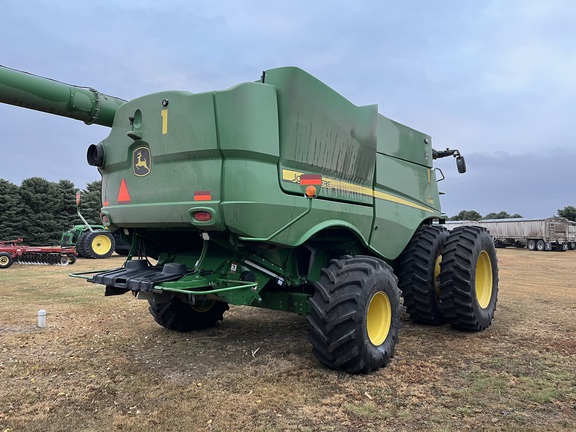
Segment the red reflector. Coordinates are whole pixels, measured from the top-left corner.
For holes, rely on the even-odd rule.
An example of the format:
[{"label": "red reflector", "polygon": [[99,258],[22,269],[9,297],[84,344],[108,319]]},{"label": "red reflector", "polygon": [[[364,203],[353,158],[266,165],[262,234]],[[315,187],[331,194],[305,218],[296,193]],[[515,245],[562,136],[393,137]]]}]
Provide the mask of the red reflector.
[{"label": "red reflector", "polygon": [[124,178],[122,178],[120,188],[118,193],[117,200],[119,202],[130,202],[131,198]]},{"label": "red reflector", "polygon": [[195,191],[194,194],[194,200],[197,201],[208,201],[212,199],[211,196],[211,192],[209,191]]},{"label": "red reflector", "polygon": [[201,211],[193,214],[194,219],[201,222],[210,221],[212,220],[212,214],[209,212],[205,212]]},{"label": "red reflector", "polygon": [[300,177],[300,185],[304,186],[313,185],[322,185],[322,176],[319,174],[302,174]]}]

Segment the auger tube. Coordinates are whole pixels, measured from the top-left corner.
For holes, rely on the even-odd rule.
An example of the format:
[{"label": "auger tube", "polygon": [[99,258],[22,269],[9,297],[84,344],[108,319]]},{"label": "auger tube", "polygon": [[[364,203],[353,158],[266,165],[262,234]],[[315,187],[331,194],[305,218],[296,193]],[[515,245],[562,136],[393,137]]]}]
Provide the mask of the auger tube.
[{"label": "auger tube", "polygon": [[0,65],[0,102],[71,118],[82,121],[88,124],[95,124],[112,127],[115,114],[118,107],[125,103],[125,100],[107,95],[90,88],[71,85],[25,72],[19,71]]}]

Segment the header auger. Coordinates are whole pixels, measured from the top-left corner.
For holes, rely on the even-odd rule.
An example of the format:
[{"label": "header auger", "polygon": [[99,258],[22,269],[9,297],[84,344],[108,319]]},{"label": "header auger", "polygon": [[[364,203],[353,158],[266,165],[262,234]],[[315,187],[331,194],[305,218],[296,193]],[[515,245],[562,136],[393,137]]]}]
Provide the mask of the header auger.
[{"label": "header auger", "polygon": [[[474,226],[447,232],[444,228],[445,215],[441,212],[434,159],[453,155],[461,172],[465,162],[457,149],[433,150],[430,136],[380,115],[375,105],[358,107],[306,72],[294,67],[266,70],[258,81],[242,83],[226,90],[199,93],[168,91],[147,95],[127,102],[85,90],[77,97],[76,88],[49,80],[14,79],[14,71],[0,73],[0,100],[113,127],[107,139],[88,147],[87,159],[102,175],[102,221],[110,230],[119,232],[132,246],[124,267],[95,274],[75,275],[105,286],[106,296],[129,292],[149,302],[149,310],[157,324],[176,331],[191,331],[211,327],[221,320],[230,305],[248,305],[292,312],[308,316],[313,354],[325,366],[353,373],[367,373],[386,365],[393,355],[400,326],[400,295],[413,321],[433,325],[447,323],[458,329],[477,332],[489,326],[494,316],[498,290],[498,266],[494,247],[487,232]],[[58,104],[44,92],[31,87],[57,86]]]}]

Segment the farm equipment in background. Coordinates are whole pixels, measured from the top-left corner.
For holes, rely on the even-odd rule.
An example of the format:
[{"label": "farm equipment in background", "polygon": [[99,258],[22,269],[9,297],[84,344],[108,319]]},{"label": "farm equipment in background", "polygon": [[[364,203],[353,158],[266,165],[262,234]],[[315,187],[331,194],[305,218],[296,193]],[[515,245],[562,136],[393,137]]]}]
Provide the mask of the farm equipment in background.
[{"label": "farm equipment in background", "polygon": [[115,239],[110,231],[105,229],[103,225],[75,225],[69,230],[63,233],[59,244],[63,247],[75,246],[79,256],[85,258],[90,258],[97,259],[110,257],[114,251],[115,245]]},{"label": "farm equipment in background", "polygon": [[467,226],[449,232],[442,226],[447,217],[441,212],[434,159],[453,156],[461,173],[465,170],[464,160],[456,149],[433,150],[430,136],[381,116],[375,105],[358,107],[302,69],[288,67],[266,70],[258,81],[242,83],[226,90],[197,93],[166,91],[145,96],[127,102],[101,93],[1,67],[0,72],[0,101],[113,128],[104,141],[88,146],[87,159],[102,175],[102,223],[112,231],[119,230],[132,248],[123,268],[103,272],[74,275],[105,286],[105,295],[130,293],[149,302],[149,311],[157,323],[166,328],[186,332],[215,326],[231,305],[248,305],[292,312],[309,317],[312,352],[324,366],[352,373],[368,373],[386,365],[393,356],[400,326],[401,296],[413,322],[435,325],[446,323],[459,330],[482,331],[492,323],[498,295],[498,267],[494,243],[484,228]]},{"label": "farm equipment in background", "polygon": [[459,226],[469,225],[475,225],[485,228],[490,234],[495,244],[495,247],[508,247],[527,248],[532,251],[560,251],[573,250],[576,246],[576,238],[574,237],[573,222],[563,217],[550,217],[546,218],[533,218],[529,219],[521,218],[495,219],[484,219],[477,221],[447,221],[446,226],[449,230]]},{"label": "farm equipment in background", "polygon": [[81,193],[79,190],[76,195],[77,213],[80,218],[84,223],[83,225],[73,225],[70,230],[63,233],[60,242],[60,246],[65,247],[75,246],[79,257],[95,259],[108,258],[115,252],[121,255],[127,255],[130,247],[119,235],[111,232],[102,225],[89,224],[80,212]]},{"label": "farm equipment in background", "polygon": [[21,245],[23,239],[19,238],[14,240],[0,240],[0,269],[4,269],[10,267],[13,263],[31,265],[57,265],[64,266],[76,263],[76,252],[74,247],[45,246],[39,247]]}]

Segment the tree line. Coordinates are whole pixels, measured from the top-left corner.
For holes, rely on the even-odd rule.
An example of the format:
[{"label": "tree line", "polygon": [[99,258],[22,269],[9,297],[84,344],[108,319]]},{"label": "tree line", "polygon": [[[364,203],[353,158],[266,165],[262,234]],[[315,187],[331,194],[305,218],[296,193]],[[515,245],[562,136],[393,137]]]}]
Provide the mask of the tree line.
[{"label": "tree line", "polygon": [[[496,213],[490,213],[485,216],[483,216],[478,212],[474,210],[462,210],[456,215],[449,218],[448,220],[454,221],[458,221],[467,220],[474,221],[492,219],[522,218],[523,216],[519,214],[513,214],[511,215],[505,211],[503,211]],[[576,221],[576,207],[572,206],[567,206],[562,209],[557,209],[557,216],[564,217],[572,221]]]},{"label": "tree line", "polygon": [[[50,182],[40,177],[33,177],[25,180],[18,186],[4,179],[0,179],[0,240],[12,240],[22,236],[25,244],[33,246],[49,246],[58,244],[63,232],[68,230],[72,225],[83,224],[82,220],[78,217],[75,197],[77,189],[70,180],[61,180],[57,182]],[[80,210],[84,218],[91,224],[100,224],[101,192],[101,181],[96,181],[88,184],[82,192],[82,201]]]}]

